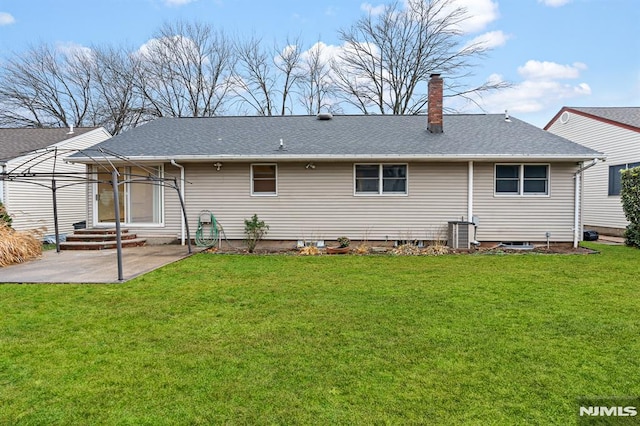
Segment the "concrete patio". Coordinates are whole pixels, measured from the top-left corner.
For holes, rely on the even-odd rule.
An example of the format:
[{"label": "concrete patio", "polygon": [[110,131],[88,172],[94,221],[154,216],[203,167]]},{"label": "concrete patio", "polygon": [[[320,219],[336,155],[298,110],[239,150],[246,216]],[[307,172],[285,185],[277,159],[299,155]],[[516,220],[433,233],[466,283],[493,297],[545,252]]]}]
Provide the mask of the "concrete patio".
[{"label": "concrete patio", "polygon": [[[113,249],[94,251],[63,251],[58,253],[54,250],[45,251],[39,259],[20,264],[0,268],[0,283],[119,283],[118,278],[117,251]],[[151,245],[139,247],[124,248],[122,257],[124,282],[143,274],[189,256],[187,246],[173,245]],[[193,253],[198,252],[199,248],[193,247]]]},{"label": "concrete patio", "polygon": [[625,240],[623,237],[610,236],[606,235],[600,235],[598,241],[596,241],[603,244],[616,245],[620,245],[624,244]]}]

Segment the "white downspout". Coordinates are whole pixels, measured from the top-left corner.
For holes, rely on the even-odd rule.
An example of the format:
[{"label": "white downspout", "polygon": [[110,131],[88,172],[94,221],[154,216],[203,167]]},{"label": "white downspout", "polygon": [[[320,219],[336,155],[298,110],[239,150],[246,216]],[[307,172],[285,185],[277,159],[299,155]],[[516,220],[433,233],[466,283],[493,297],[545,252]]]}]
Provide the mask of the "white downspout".
[{"label": "white downspout", "polygon": [[468,165],[468,204],[467,221],[472,223],[473,219],[473,195],[474,175],[473,177],[474,171],[474,162],[469,160]]},{"label": "white downspout", "polygon": [[575,172],[574,177],[575,184],[574,195],[574,236],[573,247],[577,249],[580,239],[580,234],[581,228],[580,224],[581,202],[581,179],[582,173],[586,170],[590,168],[598,163],[599,159],[594,159],[591,163],[581,168]]},{"label": "white downspout", "polygon": [[[171,163],[172,165],[180,169],[180,189],[181,195],[185,200],[185,191],[184,193],[185,187],[184,183],[185,181],[185,173],[184,166],[180,165],[172,158]],[[181,214],[181,245],[185,246],[185,225],[184,216],[185,215]]]},{"label": "white downspout", "polygon": [[574,229],[573,248],[577,248],[579,241],[579,234],[580,212],[580,187],[581,173],[577,171],[574,175],[575,186],[574,193]]}]

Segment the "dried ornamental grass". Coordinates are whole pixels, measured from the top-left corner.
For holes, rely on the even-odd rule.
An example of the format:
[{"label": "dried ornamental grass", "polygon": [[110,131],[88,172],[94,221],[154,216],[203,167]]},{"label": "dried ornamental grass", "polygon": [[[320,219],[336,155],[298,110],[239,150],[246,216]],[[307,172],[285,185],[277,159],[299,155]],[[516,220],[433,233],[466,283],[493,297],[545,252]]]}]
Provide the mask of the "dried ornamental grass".
[{"label": "dried ornamental grass", "polygon": [[317,247],[313,246],[306,246],[301,249],[299,253],[301,255],[313,256],[322,254],[321,253],[320,251]]},{"label": "dried ornamental grass", "polygon": [[42,252],[42,245],[40,241],[31,234],[26,232],[16,231],[2,223],[0,226],[0,267],[24,262],[39,257]]},{"label": "dried ornamental grass", "polygon": [[445,255],[450,253],[450,248],[443,244],[435,244],[427,247],[423,250],[423,254],[433,256]]},{"label": "dried ornamental grass", "polygon": [[421,250],[417,246],[410,244],[406,244],[396,247],[390,252],[394,255],[400,255],[404,256],[419,255],[421,254]]},{"label": "dried ornamental grass", "polygon": [[356,247],[355,252],[362,255],[367,254],[371,251],[371,248],[367,245],[363,243]]},{"label": "dried ornamental grass", "polygon": [[427,256],[436,256],[448,254],[450,253],[450,249],[446,245],[440,244],[435,244],[422,249],[414,245],[410,244],[405,244],[394,248],[391,252],[393,255],[410,256],[426,255]]}]

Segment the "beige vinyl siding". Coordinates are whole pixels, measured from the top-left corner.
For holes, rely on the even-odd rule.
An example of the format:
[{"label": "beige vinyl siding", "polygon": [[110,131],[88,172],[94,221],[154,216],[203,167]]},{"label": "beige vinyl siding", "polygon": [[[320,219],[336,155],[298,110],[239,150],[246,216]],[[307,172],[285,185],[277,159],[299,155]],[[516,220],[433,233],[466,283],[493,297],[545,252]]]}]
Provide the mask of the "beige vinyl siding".
[{"label": "beige vinyl siding", "polygon": [[607,157],[606,162],[601,162],[584,172],[583,221],[585,225],[613,228],[625,228],[628,223],[624,215],[621,204],[620,196],[608,196],[609,166],[629,163],[640,162],[640,133],[636,132],[576,114],[569,113],[569,121],[563,124],[558,119],[548,130],[553,133],[598,151],[605,153]]},{"label": "beige vinyl siding", "polygon": [[[305,163],[277,163],[277,196],[251,196],[250,163],[226,163],[218,172],[212,163],[184,163],[187,181],[185,199],[192,239],[196,232],[199,214],[203,209],[213,212],[230,240],[243,240],[243,220],[256,214],[270,226],[267,240],[333,240],[344,235],[354,240],[389,241],[410,239],[429,240],[446,238],[447,221],[467,220],[467,203],[468,163],[408,163],[408,195],[354,195],[354,164],[349,162],[315,163],[316,169],[305,168]],[[573,240],[573,174],[577,168],[574,163],[550,164],[550,196],[494,196],[494,163],[474,163],[474,214],[479,217],[478,239],[482,241],[545,241],[545,232],[551,232],[551,242],[568,242]],[[179,202],[175,191],[165,187],[164,227],[127,227],[132,231],[145,236],[169,236],[179,238],[181,220]],[[179,176],[179,169],[165,163],[165,176]]]},{"label": "beige vinyl siding", "polygon": [[[52,190],[29,183],[15,181],[6,183],[5,190],[5,198],[8,209],[13,218],[12,226],[18,230],[37,230],[44,235],[53,235],[55,231]],[[59,230],[62,235],[73,231],[73,224],[87,219],[87,206],[85,202],[87,190],[87,185],[84,183],[57,189],[57,199]],[[56,172],[85,172],[85,165],[69,164],[64,161],[66,150],[87,148],[109,138],[109,134],[105,130],[100,128],[83,134],[55,145],[61,150],[61,158],[57,159],[55,166]],[[53,171],[54,160],[50,159],[36,165],[28,165],[15,171],[23,171],[30,167],[31,172],[38,173],[49,173]],[[36,155],[27,155],[9,161],[5,170],[10,171]],[[44,184],[51,187],[51,180],[47,180]],[[57,182],[58,187],[65,184],[62,182]]]},{"label": "beige vinyl siding", "polygon": [[[256,214],[271,227],[267,238],[275,240],[321,239],[332,240],[343,235],[355,240],[435,239],[445,237],[447,221],[460,219],[466,212],[466,163],[447,164],[437,163],[416,163],[408,165],[408,195],[354,196],[354,163],[329,163],[315,162],[316,169],[305,169],[305,163],[278,163],[278,196],[251,196],[250,163],[224,163],[219,172],[211,163],[184,163],[187,181],[185,199],[192,238],[197,228],[199,214],[203,209],[213,212],[225,231],[227,237],[234,240],[243,239],[244,219]],[[173,190],[165,189],[165,227],[161,228],[127,226],[134,232],[147,236],[162,235],[180,236],[180,214],[179,201]],[[165,173],[179,175],[179,169],[165,167]],[[459,181],[460,185],[450,185]]]},{"label": "beige vinyl siding", "polygon": [[[163,200],[164,198],[163,211],[164,227],[160,228],[156,227],[150,227],[139,233],[142,236],[173,236],[180,238],[181,225],[182,221],[182,212],[178,193],[173,186],[174,182],[168,182],[163,190]],[[177,187],[180,188],[180,169],[168,163],[164,164],[164,177],[168,179],[176,178]],[[185,191],[187,194],[192,184],[189,182],[185,182]],[[192,229],[192,239],[195,234],[195,228]],[[184,193],[182,197],[187,197]]]},{"label": "beige vinyl siding", "polygon": [[[343,235],[355,240],[433,239],[441,236],[448,220],[455,220],[466,213],[466,164],[408,164],[408,195],[355,196],[354,189],[353,163],[329,163],[315,162],[316,169],[305,169],[305,163],[278,163],[278,196],[251,196],[250,164],[225,163],[219,172],[210,164],[187,164],[187,180],[191,182],[187,187],[186,201],[191,228],[196,229],[198,212],[203,209],[211,210],[224,228],[229,239],[243,239],[243,218],[249,218],[255,213],[271,227],[267,238],[276,240],[321,239],[332,240]],[[460,182],[464,185],[451,186],[449,182]]]},{"label": "beige vinyl siding", "polygon": [[550,241],[555,242],[568,242],[573,240],[574,210],[574,185],[573,174],[577,169],[576,165],[571,163],[551,163],[549,167],[549,196],[514,196],[494,194],[494,163],[474,163],[474,215],[479,218],[479,225],[477,229],[477,240],[482,241],[524,241],[537,242],[546,241],[546,232],[551,232]]}]

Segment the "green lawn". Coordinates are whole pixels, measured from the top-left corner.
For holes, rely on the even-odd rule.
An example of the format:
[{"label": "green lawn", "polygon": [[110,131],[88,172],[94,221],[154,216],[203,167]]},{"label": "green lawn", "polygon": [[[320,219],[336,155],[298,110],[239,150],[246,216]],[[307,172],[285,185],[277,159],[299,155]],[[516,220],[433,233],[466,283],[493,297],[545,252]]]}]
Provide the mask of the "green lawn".
[{"label": "green lawn", "polygon": [[345,256],[300,257],[292,256],[246,256],[199,254],[121,285],[0,285],[0,424],[121,424],[125,425],[200,424],[575,424],[578,396],[640,396],[640,250],[591,244],[602,253],[591,255],[455,255],[439,257]]}]

